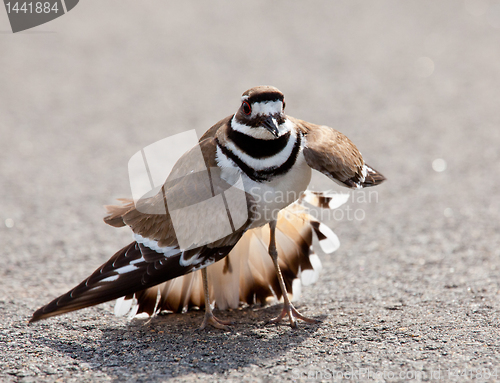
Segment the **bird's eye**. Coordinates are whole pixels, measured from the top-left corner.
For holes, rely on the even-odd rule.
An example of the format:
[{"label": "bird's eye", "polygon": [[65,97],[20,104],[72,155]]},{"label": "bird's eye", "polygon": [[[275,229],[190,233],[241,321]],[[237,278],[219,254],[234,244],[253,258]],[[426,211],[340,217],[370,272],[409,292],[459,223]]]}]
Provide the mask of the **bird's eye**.
[{"label": "bird's eye", "polygon": [[285,108],[286,104],[284,100],[283,99],[282,105],[283,111]]},{"label": "bird's eye", "polygon": [[244,101],[242,105],[243,111],[246,115],[250,115],[251,113],[251,107],[248,101]]}]

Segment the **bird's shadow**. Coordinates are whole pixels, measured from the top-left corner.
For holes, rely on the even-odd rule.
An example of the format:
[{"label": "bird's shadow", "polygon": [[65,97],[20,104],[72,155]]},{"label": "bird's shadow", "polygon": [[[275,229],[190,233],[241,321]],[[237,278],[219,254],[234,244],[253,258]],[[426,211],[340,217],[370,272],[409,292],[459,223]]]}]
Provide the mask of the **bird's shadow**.
[{"label": "bird's shadow", "polygon": [[[292,329],[286,320],[277,325],[266,325],[267,320],[278,315],[281,311],[281,304],[269,307],[259,308],[247,308],[214,313],[221,319],[227,319],[235,322],[230,332],[215,329],[197,330],[203,319],[203,311],[193,311],[183,314],[171,314],[158,316],[149,320],[134,320],[124,325],[110,326],[103,328],[96,325],[68,325],[69,329],[79,331],[76,340],[49,338],[45,336],[38,337],[39,342],[74,359],[78,364],[82,364],[95,371],[99,371],[120,382],[132,376],[149,380],[156,379],[164,379],[202,372],[208,374],[222,375],[229,371],[251,366],[263,368],[293,349],[315,334],[322,324],[310,324],[300,321],[297,329]],[[318,316],[313,319],[321,320],[325,316]]]}]

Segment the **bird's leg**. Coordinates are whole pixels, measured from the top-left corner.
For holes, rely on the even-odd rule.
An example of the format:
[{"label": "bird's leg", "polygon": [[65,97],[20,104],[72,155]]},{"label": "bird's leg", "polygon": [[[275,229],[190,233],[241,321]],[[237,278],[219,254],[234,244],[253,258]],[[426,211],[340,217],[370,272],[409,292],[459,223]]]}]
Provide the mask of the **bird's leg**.
[{"label": "bird's leg", "polygon": [[279,316],[271,320],[267,323],[278,323],[287,315],[288,315],[292,329],[297,327],[297,319],[300,319],[306,322],[311,323],[318,323],[317,320],[308,318],[304,316],[297,311],[292,304],[289,299],[284,281],[278,261],[278,253],[276,245],[275,233],[277,221],[275,219],[269,223],[270,227],[270,235],[269,254],[273,261],[275,268],[276,274],[278,278],[280,285],[284,301],[283,309]]},{"label": "bird's leg", "polygon": [[201,269],[203,284],[205,303],[205,314],[203,322],[199,329],[205,329],[208,324],[216,328],[228,331],[232,330],[226,325],[233,324],[229,321],[223,321],[216,318],[213,314],[209,296],[208,281],[207,272],[206,268]]}]

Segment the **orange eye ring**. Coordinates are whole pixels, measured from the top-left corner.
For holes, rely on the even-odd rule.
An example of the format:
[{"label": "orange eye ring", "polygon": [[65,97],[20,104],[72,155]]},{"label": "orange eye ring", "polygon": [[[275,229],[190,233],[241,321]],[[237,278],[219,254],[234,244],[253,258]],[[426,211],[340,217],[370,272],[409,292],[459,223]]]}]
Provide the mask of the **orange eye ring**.
[{"label": "orange eye ring", "polygon": [[252,110],[251,111],[251,107],[248,101],[244,101],[242,104],[242,107],[243,111],[246,115],[250,115]]}]

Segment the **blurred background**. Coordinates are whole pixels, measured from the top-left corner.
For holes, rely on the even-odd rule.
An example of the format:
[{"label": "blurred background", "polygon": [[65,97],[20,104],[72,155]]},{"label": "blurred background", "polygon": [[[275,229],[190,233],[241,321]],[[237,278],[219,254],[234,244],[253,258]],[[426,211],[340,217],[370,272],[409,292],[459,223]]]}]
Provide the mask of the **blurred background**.
[{"label": "blurred background", "polygon": [[[325,314],[324,330],[333,336],[327,342],[331,355],[297,351],[297,347],[274,350],[269,359],[282,366],[290,352],[302,367],[307,361],[348,360],[353,366],[362,358],[367,366],[396,365],[425,368],[495,365],[498,361],[497,341],[500,244],[499,238],[500,52],[500,2],[491,0],[442,1],[361,1],[143,2],[127,0],[82,0],[70,13],[36,28],[12,35],[6,13],[0,11],[0,129],[0,313],[6,335],[15,324],[23,328],[32,311],[76,284],[130,240],[130,232],[105,226],[102,205],[114,203],[115,198],[130,196],[126,162],[140,149],[167,136],[194,128],[200,135],[217,121],[237,111],[241,93],[256,85],[274,85],[285,93],[288,115],[339,129],[357,145],[367,162],[389,179],[377,189],[377,199],[368,203],[351,200],[347,206],[364,211],[363,220],[331,219],[328,223],[340,238],[341,248],[331,256],[321,256],[325,268],[318,284],[304,290],[303,306],[310,308],[309,314]],[[76,318],[114,323],[107,305],[105,318],[95,317],[97,308],[51,321],[52,325]],[[384,317],[391,335],[376,335],[377,345],[353,324],[363,320],[370,333]],[[65,353],[59,350],[53,362],[58,373],[66,371]],[[42,377],[44,373],[6,361],[5,369],[27,371]],[[319,177],[314,186],[342,191],[339,187]],[[421,340],[391,342],[398,330],[411,340],[410,332]],[[337,333],[339,320],[349,322],[350,336]],[[207,373],[239,373],[233,367]],[[341,336],[359,339],[345,346]],[[191,372],[187,367],[175,376],[189,377]],[[389,361],[387,349],[400,355]],[[21,342],[12,354],[28,346]],[[110,377],[117,372],[108,367]]]}]

